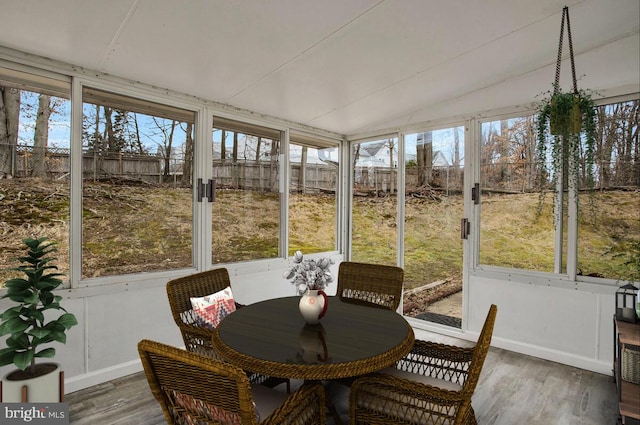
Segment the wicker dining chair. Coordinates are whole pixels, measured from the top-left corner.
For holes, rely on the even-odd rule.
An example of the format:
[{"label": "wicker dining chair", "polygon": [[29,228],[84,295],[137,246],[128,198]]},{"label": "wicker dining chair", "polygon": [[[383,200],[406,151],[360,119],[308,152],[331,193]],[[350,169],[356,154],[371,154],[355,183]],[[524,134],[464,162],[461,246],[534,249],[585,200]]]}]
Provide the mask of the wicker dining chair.
[{"label": "wicker dining chair", "polygon": [[370,306],[385,308],[395,311],[399,308],[402,295],[404,271],[401,267],[355,262],[341,262],[338,271],[337,294],[341,301]]},{"label": "wicker dining chair", "polygon": [[[211,357],[216,357],[211,342],[212,330],[199,325],[198,318],[192,307],[191,297],[201,297],[215,293],[230,286],[230,278],[226,268],[218,268],[211,270],[197,273],[172,280],[167,283],[166,289],[171,310],[174,320],[180,330],[187,350]],[[236,308],[242,306],[236,303]]]},{"label": "wicker dining chair", "polygon": [[[201,297],[212,294],[231,286],[228,270],[224,268],[218,268],[182,277],[169,281],[166,286],[167,295],[174,320],[181,332],[185,347],[189,351],[213,358],[219,358],[212,346],[212,330],[199,324],[198,318],[192,307],[191,297]],[[286,383],[287,389],[291,388],[289,379],[268,377],[263,375],[249,373],[251,383],[262,383],[268,386],[272,387],[281,383]],[[236,302],[236,309],[243,306]]]},{"label": "wicker dining chair", "polygon": [[413,350],[397,363],[396,368],[390,368],[378,373],[359,378],[352,383],[350,395],[350,424],[384,425],[393,424],[423,424],[427,425],[462,424],[477,424],[471,402],[490,344],[498,307],[491,305],[476,346],[466,348],[420,340],[416,340]]},{"label": "wicker dining chair", "polygon": [[250,384],[244,371],[228,363],[154,341],[143,340],[138,343],[138,350],[151,391],[163,410],[164,416],[168,424],[193,425],[223,424],[234,425],[246,424],[301,425],[312,424],[322,425],[326,424],[325,413],[326,398],[324,389],[320,383],[306,383],[289,395],[260,385]]}]

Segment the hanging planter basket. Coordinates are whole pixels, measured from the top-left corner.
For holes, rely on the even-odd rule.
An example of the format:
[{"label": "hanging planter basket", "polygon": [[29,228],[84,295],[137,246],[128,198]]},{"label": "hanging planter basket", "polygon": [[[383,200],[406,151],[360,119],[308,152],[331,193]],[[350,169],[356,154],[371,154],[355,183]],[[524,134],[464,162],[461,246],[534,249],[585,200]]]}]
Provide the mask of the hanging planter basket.
[{"label": "hanging planter basket", "polygon": [[[547,186],[549,175],[554,189],[557,190],[558,176],[562,176],[566,166],[573,167],[569,171],[572,186],[577,190],[579,186],[578,177],[582,176],[585,186],[591,191],[594,186],[593,170],[596,134],[596,109],[589,92],[578,89],[576,75],[568,7],[564,6],[563,10],[557,58],[555,79],[552,92],[538,104],[537,125],[537,155],[539,187],[542,195]],[[566,21],[573,81],[573,90],[569,92],[563,92],[560,86],[560,74],[565,23]]]},{"label": "hanging planter basket", "polygon": [[581,109],[581,99],[579,94],[558,92],[553,94],[550,100],[549,122],[550,130],[550,134],[555,135],[580,134],[582,129],[582,117],[583,113]]}]

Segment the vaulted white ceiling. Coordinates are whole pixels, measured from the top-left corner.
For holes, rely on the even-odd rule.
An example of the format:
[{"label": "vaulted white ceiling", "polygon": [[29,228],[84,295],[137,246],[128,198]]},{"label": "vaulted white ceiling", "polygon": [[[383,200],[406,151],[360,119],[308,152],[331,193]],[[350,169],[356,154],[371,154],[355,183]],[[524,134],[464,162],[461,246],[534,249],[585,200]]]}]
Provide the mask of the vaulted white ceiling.
[{"label": "vaulted white ceiling", "polygon": [[[568,5],[580,88],[640,91],[640,4],[639,0],[471,0],[447,1],[409,0],[67,0],[2,0],[0,7],[0,45],[98,71],[343,134],[355,134],[533,102],[539,93],[550,89],[554,78],[562,7]],[[562,62],[562,87],[571,89],[569,60]],[[565,40],[565,58],[569,50]]]}]

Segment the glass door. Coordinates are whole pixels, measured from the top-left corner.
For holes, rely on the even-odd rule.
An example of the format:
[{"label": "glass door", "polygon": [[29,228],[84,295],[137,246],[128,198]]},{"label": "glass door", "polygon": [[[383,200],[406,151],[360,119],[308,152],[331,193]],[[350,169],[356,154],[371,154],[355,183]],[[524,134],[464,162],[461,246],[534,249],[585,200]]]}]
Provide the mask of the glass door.
[{"label": "glass door", "polygon": [[404,219],[404,267],[405,273],[403,303],[404,315],[449,326],[460,328],[462,315],[462,288],[463,244],[461,238],[461,219],[464,215],[463,181],[464,163],[464,126],[404,135],[405,186]]},{"label": "glass door", "polygon": [[388,138],[352,144],[352,201],[351,234],[351,261],[374,263],[389,265],[397,265],[398,258],[397,249],[397,200],[398,140],[396,136]]}]

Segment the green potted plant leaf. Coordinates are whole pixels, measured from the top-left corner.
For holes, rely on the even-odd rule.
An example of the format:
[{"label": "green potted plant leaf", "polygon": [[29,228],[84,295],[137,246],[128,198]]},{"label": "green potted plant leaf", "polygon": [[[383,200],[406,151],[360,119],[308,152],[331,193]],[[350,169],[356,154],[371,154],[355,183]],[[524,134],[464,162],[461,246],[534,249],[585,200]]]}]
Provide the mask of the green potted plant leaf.
[{"label": "green potted plant leaf", "polygon": [[[571,164],[570,176],[577,179],[580,174],[584,176],[586,186],[592,190],[594,186],[594,178],[593,173],[596,136],[596,107],[589,92],[582,90],[572,93],[564,92],[557,86],[553,92],[538,104],[537,115],[537,159],[540,178],[545,179],[550,173],[554,187],[566,164]],[[545,165],[551,161],[550,168]],[[576,189],[579,182],[575,179]]]},{"label": "green potted plant leaf", "polygon": [[[15,277],[4,282],[7,292],[2,298],[7,298],[15,304],[5,310],[0,317],[0,336],[8,335],[5,348],[0,349],[0,366],[14,364],[18,369],[9,372],[2,378],[2,402],[60,402],[63,397],[63,378],[58,363],[36,363],[36,358],[52,358],[55,354],[55,347],[42,348],[43,345],[55,342],[66,343],[66,331],[78,323],[75,316],[67,312],[60,304],[62,297],[53,292],[63,283],[58,277],[62,275],[52,262],[57,259],[49,255],[57,251],[54,242],[49,242],[43,237],[36,239],[28,238],[23,240],[27,251],[26,255],[16,259],[22,263],[19,267],[8,269],[23,273],[25,277]],[[64,312],[53,319],[52,312],[56,310]],[[22,387],[27,386],[25,401]]]},{"label": "green potted plant leaf", "polygon": [[[541,212],[546,187],[550,183],[553,191],[566,190],[567,185],[576,191],[580,189],[580,182],[592,193],[595,184],[594,175],[594,158],[596,139],[596,107],[592,99],[591,91],[578,90],[569,22],[568,6],[563,9],[555,79],[552,90],[537,104],[537,140],[536,147],[537,183],[540,195],[537,213]],[[573,92],[563,92],[559,84],[562,53],[563,32],[566,21],[569,42],[573,84]],[[556,223],[560,218],[561,211],[556,210]],[[593,214],[594,205],[592,196],[590,200]]]}]

